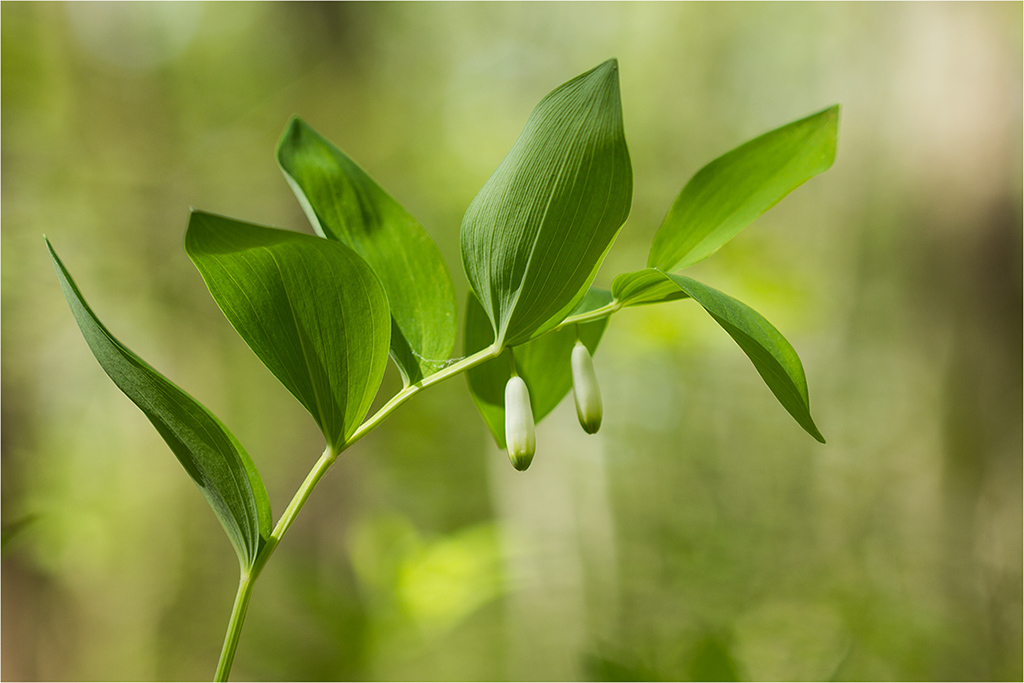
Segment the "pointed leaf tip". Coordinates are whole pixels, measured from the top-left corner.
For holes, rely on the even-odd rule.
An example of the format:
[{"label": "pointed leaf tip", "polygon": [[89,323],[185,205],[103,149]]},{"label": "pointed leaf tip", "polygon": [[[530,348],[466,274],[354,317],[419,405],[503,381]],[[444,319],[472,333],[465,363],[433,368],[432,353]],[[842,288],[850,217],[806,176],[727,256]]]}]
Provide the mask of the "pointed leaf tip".
[{"label": "pointed leaf tip", "polygon": [[46,244],[66,299],[88,345],[102,368],[118,388],[143,411],[198,487],[220,521],[243,566],[251,567],[271,530],[271,515],[268,494],[255,466],[242,446],[220,421],[205,407],[149,365],[114,337],[95,315],[47,238]]},{"label": "pointed leaf tip", "polygon": [[771,391],[800,426],[819,442],[826,443],[810,414],[808,391],[803,366],[795,350],[775,327],[750,307],[717,290],[687,277],[650,268],[639,271],[620,275],[613,281],[613,293],[622,304],[628,306],[664,302],[680,298],[694,298],[734,340],[746,354]]},{"label": "pointed leaf tip", "polygon": [[668,272],[688,267],[710,256],[761,215],[806,181],[830,168],[835,160],[839,105],[834,106],[770,131],[726,153],[700,169],[686,184],[671,207],[653,241],[647,265]]},{"label": "pointed leaf tip", "polygon": [[580,303],[629,212],[632,198],[632,172],[623,127],[616,60],[609,60],[554,89],[534,108],[517,142],[469,206],[462,223],[461,248],[466,273],[501,346],[514,346],[553,328]]}]

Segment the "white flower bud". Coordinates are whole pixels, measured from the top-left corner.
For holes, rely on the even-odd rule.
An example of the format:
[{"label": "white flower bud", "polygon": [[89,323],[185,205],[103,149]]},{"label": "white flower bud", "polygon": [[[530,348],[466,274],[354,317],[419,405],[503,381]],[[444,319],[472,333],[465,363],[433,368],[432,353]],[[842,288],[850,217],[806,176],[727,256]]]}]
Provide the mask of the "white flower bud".
[{"label": "white flower bud", "polygon": [[583,429],[589,434],[595,434],[600,427],[603,415],[602,401],[591,355],[583,342],[577,341],[571,354],[571,364],[574,395],[578,418]]},{"label": "white flower bud", "polygon": [[505,392],[505,432],[507,452],[512,465],[516,470],[525,471],[531,464],[536,448],[535,425],[528,389],[524,381],[519,376],[513,376],[508,381]]}]

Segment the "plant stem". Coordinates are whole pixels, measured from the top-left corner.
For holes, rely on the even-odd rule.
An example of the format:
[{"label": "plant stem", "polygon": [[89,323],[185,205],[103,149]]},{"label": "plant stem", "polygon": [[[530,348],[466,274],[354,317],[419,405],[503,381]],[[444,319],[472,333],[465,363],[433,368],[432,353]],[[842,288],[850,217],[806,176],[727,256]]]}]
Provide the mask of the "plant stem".
[{"label": "plant stem", "polygon": [[588,312],[574,316],[570,316],[565,319],[551,331],[556,331],[570,325],[594,321],[611,315],[621,309],[622,305],[617,299],[613,299],[612,301],[603,306]]},{"label": "plant stem", "polygon": [[343,451],[374,429],[397,408],[418,392],[499,355],[502,350],[491,346],[461,360],[427,377],[415,384],[405,388],[393,397],[374,415],[363,422],[341,448],[336,449],[328,445],[291,500],[250,569],[242,568],[242,573],[214,681],[227,681],[230,672],[254,584],[271,556],[318,483]]},{"label": "plant stem", "polygon": [[266,543],[260,551],[252,567],[247,570],[243,567],[239,585],[224,641],[220,659],[214,681],[227,681],[231,668],[254,584],[273,552],[303,506],[316,485],[337,458],[341,451],[328,446],[309,473],[282,515]]},{"label": "plant stem", "polygon": [[244,621],[256,576],[252,573],[243,570],[236,595],[214,681],[227,681],[230,672],[240,636],[242,625]]},{"label": "plant stem", "polygon": [[376,413],[365,421],[353,434],[346,443],[346,448],[360,439],[375,428],[398,407],[422,390],[498,356],[504,349],[491,346],[470,355],[402,390],[393,397]]},{"label": "plant stem", "polygon": [[265,546],[261,551],[254,565],[254,571],[257,576],[267,561],[305,503],[314,488],[337,458],[343,449],[336,450],[328,446],[309,473],[280,518]]},{"label": "plant stem", "polygon": [[396,409],[418,392],[494,357],[500,353],[492,347],[488,347],[445,368],[402,390],[391,399],[376,413],[361,424],[341,448],[336,450],[328,446],[309,473],[280,518],[267,543],[261,551],[254,565],[253,574],[257,576],[307,500],[312,491],[343,450],[349,447],[375,428]]}]

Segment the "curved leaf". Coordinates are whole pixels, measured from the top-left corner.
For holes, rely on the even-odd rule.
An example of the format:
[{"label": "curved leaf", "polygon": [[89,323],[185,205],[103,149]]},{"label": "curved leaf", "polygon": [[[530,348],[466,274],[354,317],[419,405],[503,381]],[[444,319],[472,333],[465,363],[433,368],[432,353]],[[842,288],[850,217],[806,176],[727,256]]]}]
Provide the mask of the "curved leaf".
[{"label": "curved leaf", "polygon": [[[578,335],[591,353],[595,351],[609,319],[605,318],[553,331],[516,347],[514,355],[517,371],[528,387],[535,422],[538,422],[556,407],[572,388],[571,355]],[[507,353],[468,370],[467,377],[472,398],[499,447],[505,448],[505,412],[504,405],[505,387],[511,376],[510,361]],[[466,316],[465,351],[467,356],[493,344],[493,332],[486,314],[474,295],[469,292]],[[599,307],[611,300],[607,291],[592,289],[575,313],[582,313]]]},{"label": "curved leaf", "polygon": [[622,125],[617,62],[612,59],[570,81],[548,94],[535,108],[518,140],[470,205],[463,220],[461,234],[463,262],[470,283],[502,347],[519,344],[556,326],[581,301],[629,211],[632,192],[632,173]]},{"label": "curved leaf", "polygon": [[197,485],[225,529],[243,567],[252,567],[261,548],[271,533],[270,502],[263,482],[248,454],[222,423],[208,410],[123,345],[103,326],[82,296],[72,278],[47,240],[47,246],[65,296],[87,343],[103,369],[120,390],[140,408],[167,443],[185,470]]},{"label": "curved leaf", "polygon": [[675,201],[653,241],[647,265],[665,271],[677,270],[694,264],[711,255],[758,217],[807,180],[831,167],[835,159],[839,106],[835,105],[816,114],[781,127],[748,142],[707,164],[685,186]]},{"label": "curved leaf", "polygon": [[[804,430],[820,442],[825,443],[810,414],[808,391],[803,367],[795,350],[778,330],[752,308],[714,289],[685,276],[665,273],[656,269],[647,269],[619,276],[613,282],[613,292],[622,302],[634,298],[628,305],[656,302],[644,297],[664,293],[671,287],[694,299],[725,329],[747,355],[774,395]],[[671,300],[666,297],[658,300]]]},{"label": "curved leaf", "polygon": [[358,253],[373,269],[387,292],[392,318],[391,353],[407,386],[438,370],[451,353],[457,333],[456,302],[450,275],[439,250],[419,223],[347,156],[300,119],[296,118],[290,122],[277,147],[278,162],[313,226],[320,235],[343,243]]},{"label": "curved leaf", "polygon": [[370,267],[352,250],[338,242],[289,231],[261,227],[202,212],[192,212],[184,245],[222,312],[258,357],[313,416],[330,446],[340,450],[368,411],[386,369],[390,328],[390,317],[386,293]]},{"label": "curved leaf", "polygon": [[615,299],[623,306],[632,306],[666,302],[688,297],[687,293],[683,291],[661,271],[653,268],[649,268],[638,271],[619,275],[612,282],[612,293]]}]

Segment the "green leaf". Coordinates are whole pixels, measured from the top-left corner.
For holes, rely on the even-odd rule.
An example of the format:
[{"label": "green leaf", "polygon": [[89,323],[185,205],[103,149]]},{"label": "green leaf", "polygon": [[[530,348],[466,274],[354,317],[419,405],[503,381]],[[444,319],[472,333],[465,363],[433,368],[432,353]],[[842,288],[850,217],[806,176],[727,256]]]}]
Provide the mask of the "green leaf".
[{"label": "green leaf", "polygon": [[612,282],[612,293],[615,299],[623,306],[633,306],[666,302],[688,297],[687,293],[683,291],[661,271],[651,268],[619,275]]},{"label": "green leaf", "polygon": [[261,548],[271,533],[270,502],[263,482],[255,466],[242,446],[219,420],[206,408],[163,376],[121,343],[103,326],[84,299],[70,275],[47,240],[47,245],[63,291],[87,343],[101,366],[121,391],[139,407],[155,427],[208,502],[224,528],[244,568],[252,567]]},{"label": "green leaf", "polygon": [[667,272],[682,269],[707,258],[762,214],[807,180],[831,167],[835,158],[839,105],[771,131],[740,146],[706,165],[687,183],[675,201],[654,239],[647,265]]},{"label": "green leaf", "polygon": [[[579,330],[579,337],[593,355],[608,322],[606,317],[598,320],[556,330],[516,347],[514,353],[516,368],[529,389],[535,422],[538,422],[556,407],[572,388],[571,355]],[[505,416],[504,403],[505,387],[511,376],[510,360],[507,353],[466,371],[471,395],[480,413],[500,448],[505,448]],[[467,356],[493,344],[493,332],[486,314],[471,291],[468,297],[466,318],[465,351]],[[592,289],[575,313],[585,313],[611,301],[608,291]]]},{"label": "green leaf", "polygon": [[191,214],[184,245],[222,312],[258,357],[313,416],[330,446],[340,451],[368,411],[386,369],[391,319],[385,290],[368,265],[352,250],[338,242],[289,231],[261,227],[198,211]]},{"label": "green leaf", "polygon": [[613,281],[613,294],[621,301],[634,297],[632,304],[655,302],[646,300],[644,292],[665,293],[671,286],[698,302],[733,338],[750,359],[774,395],[805,431],[824,444],[824,439],[811,419],[805,374],[797,353],[780,332],[752,308],[714,289],[685,276],[671,274],[651,268],[619,276]]},{"label": "green leaf", "polygon": [[347,156],[300,119],[294,118],[279,141],[277,156],[280,165],[315,230],[322,236],[339,241],[357,252],[373,269],[387,292],[392,318],[390,350],[407,386],[440,369],[452,351],[457,333],[456,302],[451,279],[440,251],[418,222]]},{"label": "green leaf", "polygon": [[612,59],[564,84],[546,96],[535,108],[518,140],[468,208],[462,223],[461,242],[465,271],[501,346],[517,345],[554,327],[580,303],[629,211],[632,193],[632,173],[623,130],[616,59]]}]

